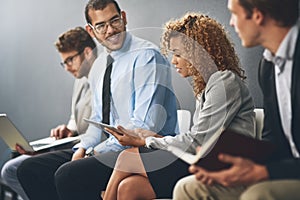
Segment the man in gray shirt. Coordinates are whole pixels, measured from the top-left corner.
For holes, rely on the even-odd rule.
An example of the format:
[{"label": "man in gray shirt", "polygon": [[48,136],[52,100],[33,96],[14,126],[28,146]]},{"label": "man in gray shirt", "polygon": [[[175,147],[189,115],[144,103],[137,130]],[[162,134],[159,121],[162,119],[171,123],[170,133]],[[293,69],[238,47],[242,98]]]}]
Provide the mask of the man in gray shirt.
[{"label": "man in gray shirt", "polygon": [[[71,115],[67,125],[63,124],[51,129],[50,136],[54,137],[58,139],[75,136],[85,132],[89,125],[82,118],[89,118],[91,114],[91,92],[89,86],[88,80],[87,78],[93,63],[97,56],[96,44],[87,32],[81,27],[75,27],[77,28],[71,29],[59,36],[58,40],[54,43],[63,61],[60,63],[64,69],[68,71],[76,78],[73,90],[71,110]],[[22,155],[10,160],[6,162],[2,169],[1,174],[3,181],[23,198],[23,200],[27,200],[28,198],[18,180],[16,172],[19,166],[23,161],[31,156],[32,152],[26,152],[21,146],[17,145],[16,146],[17,151]]]}]

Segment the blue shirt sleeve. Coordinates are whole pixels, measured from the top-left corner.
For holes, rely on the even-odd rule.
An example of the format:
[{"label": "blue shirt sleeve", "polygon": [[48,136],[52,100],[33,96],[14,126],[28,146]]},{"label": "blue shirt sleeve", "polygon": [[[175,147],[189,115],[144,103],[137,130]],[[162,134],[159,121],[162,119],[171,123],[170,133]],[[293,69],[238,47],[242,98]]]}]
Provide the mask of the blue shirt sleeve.
[{"label": "blue shirt sleeve", "polygon": [[[112,55],[114,59],[113,68],[111,78],[111,98],[112,102],[111,105],[110,124],[115,125],[120,124],[130,129],[139,127],[154,131],[162,135],[175,135],[178,131],[177,119],[176,98],[172,86],[172,80],[169,62],[163,57],[157,49],[151,48],[144,49],[140,48],[136,50],[118,53],[121,55]],[[80,145],[85,149],[91,146],[95,147],[95,150],[99,152],[116,151],[122,150],[129,147],[122,146],[111,134],[108,139],[101,143],[102,130],[90,125],[86,133],[82,137]],[[93,70],[93,77],[91,82],[93,94],[93,113],[91,119],[97,121],[102,121],[102,85],[103,69],[104,63],[98,57],[97,62],[95,62],[93,68],[98,67]]]}]

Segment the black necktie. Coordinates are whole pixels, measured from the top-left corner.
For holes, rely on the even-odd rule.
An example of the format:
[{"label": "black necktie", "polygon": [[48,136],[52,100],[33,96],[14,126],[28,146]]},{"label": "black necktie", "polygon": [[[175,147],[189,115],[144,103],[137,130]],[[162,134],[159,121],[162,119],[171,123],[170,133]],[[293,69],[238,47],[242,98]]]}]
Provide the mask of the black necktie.
[{"label": "black necktie", "polygon": [[[103,82],[102,99],[102,122],[108,124],[109,124],[110,120],[109,121],[110,111],[110,96],[111,90],[110,92],[111,77],[110,79],[112,68],[113,58],[109,55],[108,54],[107,59],[106,70],[104,76]],[[105,131],[106,136],[108,136],[108,135]]]}]

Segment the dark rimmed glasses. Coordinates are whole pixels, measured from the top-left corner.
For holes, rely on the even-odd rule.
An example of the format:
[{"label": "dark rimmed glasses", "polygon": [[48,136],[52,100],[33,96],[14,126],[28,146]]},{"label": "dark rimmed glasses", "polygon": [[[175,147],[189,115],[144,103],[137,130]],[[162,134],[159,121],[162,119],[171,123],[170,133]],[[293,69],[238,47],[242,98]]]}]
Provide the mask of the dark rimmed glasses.
[{"label": "dark rimmed glasses", "polygon": [[88,24],[96,33],[101,34],[105,34],[107,30],[108,26],[108,25],[112,27],[113,28],[118,28],[122,26],[123,24],[123,19],[121,17],[117,17],[115,18],[114,18],[106,22],[101,23],[97,24],[94,26],[89,23]]},{"label": "dark rimmed glasses", "polygon": [[74,55],[67,58],[62,62],[60,62],[60,65],[64,68],[67,66],[71,66],[73,63],[73,59],[78,56],[83,52],[81,51],[80,51]]}]

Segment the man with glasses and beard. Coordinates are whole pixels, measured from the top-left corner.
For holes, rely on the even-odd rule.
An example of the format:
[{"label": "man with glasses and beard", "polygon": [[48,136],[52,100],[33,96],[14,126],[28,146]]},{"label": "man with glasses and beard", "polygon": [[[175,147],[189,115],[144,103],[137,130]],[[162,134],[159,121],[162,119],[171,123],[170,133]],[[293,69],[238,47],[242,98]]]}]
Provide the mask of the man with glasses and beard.
[{"label": "man with glasses and beard", "polygon": [[[63,124],[56,127],[51,130],[50,135],[58,139],[75,136],[84,133],[88,129],[88,124],[82,120],[85,118],[89,118],[91,114],[91,93],[87,77],[94,61],[97,56],[97,50],[95,42],[86,31],[83,27],[76,27],[60,35],[55,43],[55,46],[59,53],[63,61],[60,63],[63,68],[64,69],[72,74],[76,79],[74,83],[71,108],[71,115],[67,125]],[[8,161],[2,168],[1,174],[3,181],[17,193],[21,196],[23,200],[27,200],[28,198],[18,180],[17,175],[17,169],[22,162],[32,156],[33,152],[27,152],[21,147],[23,146],[16,145],[16,149],[21,155]],[[73,153],[71,149],[65,151],[66,154]],[[59,148],[68,148],[65,145]]]},{"label": "man with glasses and beard", "polygon": [[[138,38],[126,31],[127,20],[125,12],[120,9],[118,4],[113,0],[91,0],[86,4],[85,15],[87,23],[86,29],[105,49],[95,62],[89,79],[93,96],[93,111],[91,119],[98,122],[103,122],[113,125],[122,125],[128,128],[142,128],[157,132],[158,136],[175,135],[177,128],[177,116],[176,99],[172,90],[170,65],[166,58],[162,56],[158,47],[148,41]],[[102,130],[90,125],[85,135],[81,136],[81,142],[74,149],[72,161],[61,158],[57,152],[48,157],[44,156],[27,159],[19,168],[18,177],[27,194],[31,200],[76,199],[99,199],[101,191],[105,189],[119,152],[130,147],[121,145],[115,137],[110,134],[104,142],[100,143]],[[108,81],[110,83],[109,92],[105,95]],[[44,165],[40,160],[47,160],[48,165]],[[32,182],[32,177],[36,178]],[[107,117],[107,108],[109,112]],[[105,104],[109,101],[108,106]]]}]

